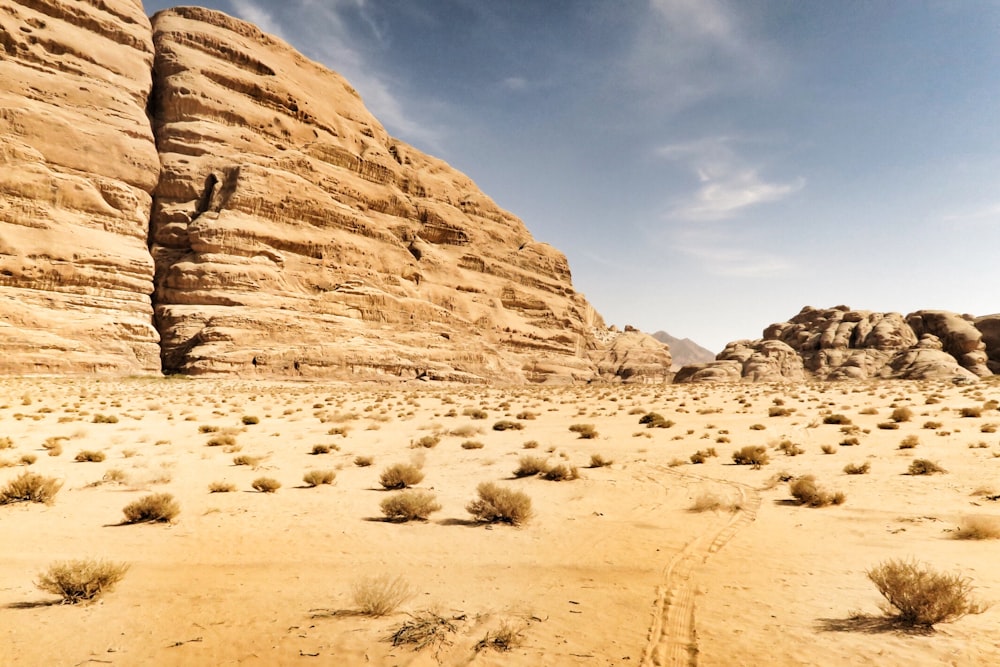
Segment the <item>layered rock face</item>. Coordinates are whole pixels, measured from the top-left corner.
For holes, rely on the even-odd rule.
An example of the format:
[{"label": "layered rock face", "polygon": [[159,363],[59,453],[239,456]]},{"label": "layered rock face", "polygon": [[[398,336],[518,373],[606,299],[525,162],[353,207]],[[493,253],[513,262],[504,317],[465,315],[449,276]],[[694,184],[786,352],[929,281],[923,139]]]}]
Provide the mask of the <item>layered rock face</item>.
[{"label": "layered rock face", "polygon": [[[559,251],[534,240],[520,220],[497,207],[472,181],[442,162],[390,137],[346,81],[251,25],[203,8],[181,8],[158,13],[153,20],[155,90],[150,108],[162,165],[152,218],[152,252],[156,265],[155,318],[162,337],[164,371],[317,377],[425,377],[454,380],[500,379],[510,381],[589,380],[598,377],[651,378],[651,366],[670,367],[669,353],[662,345],[598,336],[607,329],[594,309],[573,290],[567,261]],[[631,341],[638,352],[628,354],[619,349]]]},{"label": "layered rock face", "polygon": [[[943,378],[970,380],[992,374],[987,366],[988,352],[981,333],[972,319],[943,311],[918,311],[905,317],[900,314],[850,310],[846,305],[824,310],[807,307],[787,322],[773,324],[765,329],[760,340],[731,342],[714,362],[689,366],[678,372],[674,382],[709,381],[799,381],[810,378],[837,380],[880,378],[922,379]],[[1000,334],[1000,323],[995,329]]]},{"label": "layered rock face", "polygon": [[160,370],[158,335],[152,324],[153,263],[146,246],[152,194],[158,180],[159,162],[145,107],[150,90],[153,53],[149,22],[139,1],[125,0],[11,0],[0,5],[0,313],[0,373],[147,372]]}]

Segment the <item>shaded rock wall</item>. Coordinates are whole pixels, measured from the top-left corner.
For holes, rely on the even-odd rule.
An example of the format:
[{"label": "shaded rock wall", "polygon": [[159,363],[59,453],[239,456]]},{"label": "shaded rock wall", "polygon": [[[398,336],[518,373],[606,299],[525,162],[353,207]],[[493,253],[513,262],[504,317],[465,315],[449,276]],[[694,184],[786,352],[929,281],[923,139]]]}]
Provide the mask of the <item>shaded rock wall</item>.
[{"label": "shaded rock wall", "polygon": [[159,161],[145,109],[150,90],[153,55],[150,25],[140,3],[127,0],[11,0],[0,5],[0,314],[0,373],[147,372],[160,370],[158,335],[152,324],[153,263],[146,246],[152,193],[158,179]]}]

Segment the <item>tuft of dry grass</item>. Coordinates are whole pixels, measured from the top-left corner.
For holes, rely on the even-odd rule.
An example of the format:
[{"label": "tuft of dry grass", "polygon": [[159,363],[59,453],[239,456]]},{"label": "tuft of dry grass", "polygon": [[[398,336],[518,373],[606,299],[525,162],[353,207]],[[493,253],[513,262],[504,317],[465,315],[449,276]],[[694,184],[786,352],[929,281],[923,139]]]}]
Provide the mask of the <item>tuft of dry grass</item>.
[{"label": "tuft of dry grass", "polygon": [[936,463],[926,459],[915,459],[908,468],[907,474],[912,475],[929,475],[937,473],[944,473],[947,471]]},{"label": "tuft of dry grass", "polygon": [[0,505],[22,502],[32,502],[48,504],[52,504],[55,496],[62,486],[62,482],[54,478],[46,477],[39,474],[26,471],[12,480],[0,490]]},{"label": "tuft of dry grass", "polygon": [[915,435],[911,435],[913,434],[907,436],[902,440],[898,446],[898,449],[904,450],[905,449],[913,449],[919,445],[919,438]]},{"label": "tuft of dry grass", "polygon": [[693,513],[699,513],[709,511],[716,511],[723,510],[733,512],[740,509],[740,505],[723,499],[718,495],[714,493],[705,491],[699,494],[687,510]]},{"label": "tuft of dry grass", "polygon": [[789,491],[793,498],[801,504],[813,507],[822,507],[830,505],[840,505],[845,501],[845,495],[841,492],[830,492],[817,485],[814,475],[805,475],[790,482]]},{"label": "tuft of dry grass", "polygon": [[227,493],[236,491],[236,486],[232,483],[221,481],[214,481],[209,486],[209,493]]},{"label": "tuft of dry grass", "polygon": [[577,433],[580,439],[594,439],[598,437],[598,432],[593,424],[574,424],[569,427],[570,432]]},{"label": "tuft of dry grass", "polygon": [[148,522],[170,522],[176,517],[180,510],[180,506],[170,493],[157,493],[148,495],[127,505],[123,509],[126,523],[130,524]]},{"label": "tuft of dry grass", "polygon": [[732,455],[734,462],[738,465],[750,465],[753,469],[758,469],[769,462],[769,456],[765,447],[758,445],[749,445],[743,447],[739,450],[734,451]]},{"label": "tuft of dry grass", "polygon": [[415,592],[407,581],[400,576],[393,577],[387,574],[382,574],[374,577],[366,577],[354,583],[352,587],[352,598],[360,613],[368,616],[379,617],[389,614],[415,595]]},{"label": "tuft of dry grass", "polygon": [[372,465],[374,460],[372,456],[356,456],[353,461],[354,465],[360,467],[367,467]]},{"label": "tuft of dry grass", "polygon": [[996,539],[1000,538],[1000,520],[995,517],[973,515],[964,517],[961,522],[960,526],[952,535],[953,539],[966,540],[979,540]]},{"label": "tuft of dry grass", "polygon": [[468,440],[461,444],[461,448],[468,450],[482,449],[485,445],[479,441]]},{"label": "tuft of dry grass", "polygon": [[420,490],[407,489],[391,495],[380,502],[381,511],[389,520],[404,522],[414,520],[426,520],[431,514],[440,510],[441,506],[436,500],[436,496],[432,493]]},{"label": "tuft of dry grass", "polygon": [[261,457],[246,455],[238,455],[233,458],[233,465],[238,466],[248,466],[254,468],[264,459]]},{"label": "tuft of dry grass", "polygon": [[315,487],[321,485],[329,485],[334,482],[336,475],[335,471],[331,470],[310,470],[305,473],[303,477],[303,482],[310,487]]},{"label": "tuft of dry grass", "polygon": [[546,472],[549,468],[546,458],[539,456],[524,455],[520,457],[518,468],[514,470],[512,474],[518,478],[527,477]]},{"label": "tuft of dry grass", "polygon": [[478,498],[467,505],[466,509],[477,521],[489,523],[507,523],[511,525],[518,526],[528,521],[532,515],[531,502],[530,498],[524,493],[506,488],[490,482],[485,482],[478,485],[477,490]]},{"label": "tuft of dry grass", "polygon": [[490,649],[501,652],[507,652],[519,646],[523,641],[524,628],[519,629],[507,621],[502,621],[498,629],[492,633],[488,632],[475,646],[475,650],[477,653],[483,650]]},{"label": "tuft of dry grass", "polygon": [[385,489],[401,489],[409,487],[419,483],[423,480],[425,475],[418,465],[399,463],[386,468],[380,475],[379,482]]},{"label": "tuft of dry grass", "polygon": [[873,582],[888,604],[884,611],[886,615],[893,616],[904,625],[930,627],[938,623],[956,620],[966,615],[982,613],[987,607],[972,597],[973,588],[969,579],[955,574],[943,574],[910,560],[893,559],[884,562],[866,572],[867,577]]},{"label": "tuft of dry grass", "polygon": [[615,462],[611,459],[606,459],[600,454],[591,454],[589,468],[595,468],[610,467]]},{"label": "tuft of dry grass", "polygon": [[77,462],[103,462],[106,458],[105,452],[89,450],[83,450],[76,455],[74,459]]},{"label": "tuft of dry grass", "polygon": [[542,478],[549,481],[571,481],[579,478],[579,472],[577,467],[564,464],[558,464],[548,468],[541,474]]},{"label": "tuft of dry grass", "polygon": [[906,406],[895,408],[891,414],[890,418],[894,423],[908,422],[913,418],[913,410]]},{"label": "tuft of dry grass", "polygon": [[40,573],[38,579],[35,583],[36,587],[43,591],[61,596],[64,604],[75,604],[95,600],[106,592],[110,592],[129,570],[129,564],[99,560],[87,559],[85,560],[73,560],[53,563],[45,572]]},{"label": "tuft of dry grass", "polygon": [[387,639],[395,646],[410,645],[414,651],[419,651],[430,646],[448,644],[448,636],[459,631],[454,621],[463,620],[464,616],[454,617],[449,619],[430,611],[423,611],[410,616],[410,620],[400,625]]},{"label": "tuft of dry grass", "polygon": [[843,469],[843,473],[844,472],[851,475],[866,474],[870,471],[870,462],[866,462],[860,465],[851,463],[846,465]]}]

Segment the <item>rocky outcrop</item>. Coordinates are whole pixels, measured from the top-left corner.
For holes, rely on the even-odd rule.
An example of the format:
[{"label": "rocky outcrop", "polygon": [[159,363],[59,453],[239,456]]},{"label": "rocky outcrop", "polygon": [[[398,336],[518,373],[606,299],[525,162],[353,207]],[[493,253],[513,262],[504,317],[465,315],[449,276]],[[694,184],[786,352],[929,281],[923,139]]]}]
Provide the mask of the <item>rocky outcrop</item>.
[{"label": "rocky outcrop", "polygon": [[519,219],[496,206],[471,180],[443,163],[389,136],[345,80],[249,24],[207,9],[187,7],[161,12],[153,18],[155,92],[150,106],[162,167],[152,218],[152,254],[156,264],[155,313],[162,340],[164,370],[191,374],[234,373],[256,376],[436,378],[454,380],[563,381],[656,375],[654,359],[669,366],[669,356],[658,343],[653,351],[639,336],[602,338],[602,319],[573,287],[566,257],[550,246],[535,241]]},{"label": "rocky outcrop", "polygon": [[664,331],[658,331],[650,335],[656,340],[668,346],[672,357],[673,369],[678,370],[685,365],[708,363],[715,359],[715,354],[688,338],[679,339]]},{"label": "rocky outcrop", "polygon": [[153,53],[150,26],[139,2],[122,0],[64,2],[59,0],[11,0],[0,5],[0,314],[0,373],[131,373],[159,371],[158,335],[152,324],[153,263],[146,246],[152,192],[158,180],[159,162],[145,107],[150,90]]},{"label": "rocky outcrop", "polygon": [[973,322],[977,330],[981,333],[983,342],[987,356],[987,367],[994,374],[1000,373],[1000,314],[993,314],[976,318]]},{"label": "rocky outcrop", "polygon": [[650,336],[628,327],[625,332],[615,336],[606,344],[597,346],[592,357],[596,360],[599,377],[608,380],[620,379],[629,383],[640,383],[644,384],[669,382],[673,377],[670,348]]},{"label": "rocky outcrop", "polygon": [[749,381],[800,381],[804,379],[844,380],[889,377],[909,379],[944,378],[967,380],[988,375],[986,346],[979,331],[969,318],[941,311],[918,311],[905,317],[899,314],[852,310],[845,305],[829,309],[805,308],[788,322],[773,324],[766,328],[760,340],[731,342],[715,361],[679,371],[674,381],[730,381],[739,367],[738,379]]}]

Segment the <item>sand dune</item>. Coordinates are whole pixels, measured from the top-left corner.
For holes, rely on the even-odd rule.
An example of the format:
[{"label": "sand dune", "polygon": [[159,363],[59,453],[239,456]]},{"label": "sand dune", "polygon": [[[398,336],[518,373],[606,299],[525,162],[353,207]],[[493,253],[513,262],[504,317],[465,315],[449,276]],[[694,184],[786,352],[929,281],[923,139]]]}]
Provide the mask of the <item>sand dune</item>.
[{"label": "sand dune", "polygon": [[[1000,423],[997,386],[900,382],[855,384],[495,388],[424,385],[369,386],[149,379],[115,381],[7,379],[0,390],[0,425],[13,446],[0,450],[0,486],[27,469],[65,482],[53,504],[19,503],[0,506],[0,665],[321,665],[899,665],[1000,664],[995,609],[938,626],[930,633],[904,633],[882,619],[879,594],[864,573],[887,558],[913,557],[972,579],[978,596],[988,601],[1000,595],[1000,574],[994,566],[997,542],[952,539],[965,516],[998,516],[1000,449],[991,425]],[[118,587],[90,605],[64,605],[32,583],[51,562],[77,558],[108,558],[132,564]],[[379,474],[392,463],[419,463],[426,477],[416,487],[433,493],[442,508],[425,522],[383,522]],[[521,527],[476,524],[466,509],[481,482],[494,482],[529,495],[535,515]],[[415,594],[387,617],[360,615],[351,588],[380,573],[404,578]],[[432,610],[453,627],[443,643],[417,652],[386,639],[423,610]],[[123,506],[152,492],[173,494],[182,510],[172,523],[121,525]],[[807,475],[847,497],[843,505],[818,508],[793,505],[785,477]],[[579,468],[579,479],[558,482],[511,475],[524,454]],[[755,443],[767,447],[771,462],[758,469],[733,464],[732,450]],[[914,459],[931,459],[949,472],[925,477],[903,474]],[[308,470],[335,470],[335,483],[309,488],[301,479]],[[511,629],[515,646],[503,653],[490,642],[502,626]],[[651,410],[676,423],[668,428],[647,428],[638,421]],[[275,493],[256,493],[250,484],[263,475],[282,483]],[[903,405],[913,413],[894,430],[879,428]],[[569,426],[592,423],[598,437],[582,440]],[[103,451],[103,462],[75,462],[81,450]],[[720,509],[692,512],[692,504],[709,498],[721,503]],[[719,454],[696,466],[689,455],[710,448]],[[867,462],[869,474],[846,475],[843,466]],[[614,461],[609,467],[587,468],[593,453]],[[776,448],[785,439],[804,451],[791,457]],[[48,457],[44,443],[58,437],[63,453]],[[213,481],[235,485],[232,493],[208,493]],[[235,444],[208,446],[209,439],[227,434]],[[842,414],[851,425],[823,423],[830,414]],[[240,455],[260,459],[255,466],[233,465]],[[907,435],[919,439],[914,449],[898,448]],[[524,428],[493,431],[500,419]],[[980,408],[980,417],[962,417],[961,408]],[[420,438],[437,435],[435,447],[419,446]],[[358,456],[374,459],[368,468],[354,465]],[[768,416],[772,408],[786,408],[789,416]],[[314,445],[328,445],[329,454],[312,454]]]}]

